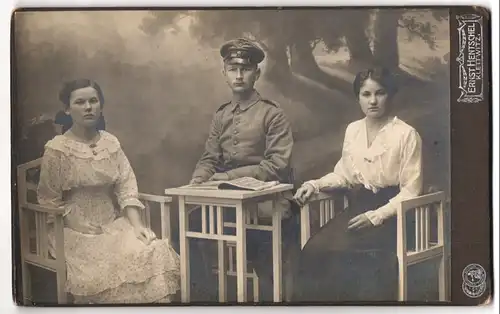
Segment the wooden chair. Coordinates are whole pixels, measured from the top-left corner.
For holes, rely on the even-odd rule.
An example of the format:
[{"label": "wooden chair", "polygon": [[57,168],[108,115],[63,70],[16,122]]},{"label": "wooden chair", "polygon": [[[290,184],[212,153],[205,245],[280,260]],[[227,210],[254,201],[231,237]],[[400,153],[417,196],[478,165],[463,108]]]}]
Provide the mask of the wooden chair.
[{"label": "wooden chair", "polygon": [[[37,174],[41,165],[41,158],[17,166],[17,173],[18,204],[20,230],[23,291],[24,304],[30,304],[32,295],[31,290],[31,278],[28,264],[56,273],[57,283],[57,294],[58,304],[68,303],[68,296],[65,290],[66,274],[66,265],[64,257],[64,240],[63,209],[53,208],[39,205],[36,200],[37,184]],[[154,207],[159,208],[161,217],[160,226],[161,231],[156,233],[163,239],[171,239],[170,209],[171,197],[153,195],[141,193],[140,198],[146,207],[142,217],[145,225],[151,228],[151,211]],[[48,236],[47,221],[48,215],[54,215],[55,255],[62,258],[55,258],[48,251]]]},{"label": "wooden chair", "polygon": [[[399,276],[398,301],[407,301],[408,281],[408,267],[433,259],[440,258],[439,273],[439,301],[448,301],[449,278],[448,251],[444,230],[445,222],[444,208],[446,201],[444,192],[431,193],[403,201],[398,209],[397,218],[397,253],[399,265]],[[320,228],[335,217],[336,212],[348,209],[349,201],[346,195],[341,193],[325,193],[321,192],[313,196],[308,204],[301,208],[301,246],[304,247],[311,235],[311,222],[310,215],[316,213],[310,209],[319,209],[319,225],[312,227]],[[410,212],[414,212],[415,218],[415,234],[408,236],[408,228],[407,217]],[[437,216],[436,240],[431,241],[431,234],[432,230],[430,220],[433,210]],[[409,236],[415,237],[415,248],[408,248],[407,241]]]}]

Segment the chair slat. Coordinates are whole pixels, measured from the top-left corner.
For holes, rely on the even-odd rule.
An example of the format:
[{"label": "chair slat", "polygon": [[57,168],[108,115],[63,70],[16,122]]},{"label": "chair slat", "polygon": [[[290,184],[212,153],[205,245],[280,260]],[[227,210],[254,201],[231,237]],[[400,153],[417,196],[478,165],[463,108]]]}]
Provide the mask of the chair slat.
[{"label": "chair slat", "polygon": [[335,216],[335,204],[334,200],[331,200],[329,201],[330,205],[330,219],[333,219]]},{"label": "chair slat", "polygon": [[228,252],[229,260],[228,265],[229,267],[228,271],[233,272],[235,271],[235,263],[234,252],[235,246],[228,246]]},{"label": "chair slat", "polygon": [[144,203],[145,208],[144,211],[144,222],[146,225],[146,226],[150,228],[151,226],[151,215],[150,217],[151,211],[151,205],[150,201],[145,200]]},{"label": "chair slat", "polygon": [[40,256],[41,248],[40,238],[38,234],[40,229],[40,222],[39,217],[37,212],[35,212],[35,238],[36,242],[35,253],[38,257],[39,254]]},{"label": "chair slat", "polygon": [[162,239],[169,239],[169,241],[171,241],[170,226],[171,222],[170,217],[170,207],[163,201],[160,202],[161,225],[161,235]]},{"label": "chair slat", "polygon": [[421,224],[420,229],[421,227],[421,234],[420,232],[421,240],[421,250],[425,250],[425,235],[426,237],[425,230],[425,214],[424,207],[419,207],[420,214],[421,220],[420,219]]},{"label": "chair slat", "polygon": [[217,234],[222,235],[224,235],[223,215],[223,209],[221,206],[217,206]]},{"label": "chair slat", "polygon": [[421,250],[421,246],[420,239],[421,239],[420,235],[421,231],[420,226],[420,212],[418,208],[416,208],[415,210],[414,208],[415,216],[415,249],[417,252]]},{"label": "chair slat", "polygon": [[207,221],[206,222],[207,214],[207,207],[210,207],[208,206],[203,205],[201,206],[202,224],[202,233],[206,233]]},{"label": "chair slat", "polygon": [[331,219],[330,214],[330,202],[331,201],[327,200],[325,202],[325,224]]},{"label": "chair slat", "polygon": [[430,222],[429,207],[427,206],[425,207],[424,208],[424,224],[425,222],[424,229],[424,249],[428,249],[429,248],[430,236]]},{"label": "chair slat", "polygon": [[40,218],[40,231],[39,236],[41,240],[40,242],[41,244],[41,256],[44,258],[48,258],[48,239],[47,218],[47,213],[38,213]]},{"label": "chair slat", "polygon": [[209,230],[210,234],[215,234],[215,227],[214,214],[216,206],[209,206]]},{"label": "chair slat", "polygon": [[324,227],[323,226],[325,223],[325,203],[324,201],[320,201],[320,227]]}]

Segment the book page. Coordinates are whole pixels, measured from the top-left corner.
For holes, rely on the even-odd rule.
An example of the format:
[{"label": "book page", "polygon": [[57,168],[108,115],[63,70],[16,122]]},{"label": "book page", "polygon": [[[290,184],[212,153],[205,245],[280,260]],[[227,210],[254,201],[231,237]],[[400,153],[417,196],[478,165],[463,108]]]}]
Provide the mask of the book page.
[{"label": "book page", "polygon": [[279,182],[275,181],[267,182],[261,181],[251,177],[243,177],[237,179],[226,182],[220,183],[219,188],[222,189],[228,189],[237,188],[256,191],[265,189],[279,184]]},{"label": "book page", "polygon": [[208,190],[215,190],[219,189],[219,185],[224,181],[209,181],[198,184],[192,184],[181,187],[184,188],[201,189]]}]

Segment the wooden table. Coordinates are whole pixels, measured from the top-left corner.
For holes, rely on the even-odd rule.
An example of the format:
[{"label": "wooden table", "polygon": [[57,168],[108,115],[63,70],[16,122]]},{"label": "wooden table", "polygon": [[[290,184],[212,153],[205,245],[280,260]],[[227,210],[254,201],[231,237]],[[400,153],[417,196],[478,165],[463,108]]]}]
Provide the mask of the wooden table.
[{"label": "wooden table", "polygon": [[[225,253],[224,249],[225,241],[236,242],[237,302],[247,302],[246,265],[246,230],[251,229],[272,231],[274,301],[279,303],[282,299],[282,273],[281,226],[282,212],[274,211],[272,219],[272,225],[259,225],[255,204],[266,201],[273,201],[273,205],[283,192],[292,190],[293,186],[289,184],[280,184],[262,191],[218,190],[195,189],[182,187],[165,190],[165,194],[179,197],[179,224],[181,268],[181,298],[184,303],[189,302],[190,298],[189,238],[197,238],[218,241],[218,268],[219,300],[226,303]],[[185,205],[201,205],[202,227],[200,232],[190,231],[188,221],[190,212]],[[227,222],[223,221],[223,210],[235,207],[236,223]],[[224,227],[235,228],[236,235],[225,234]]]}]

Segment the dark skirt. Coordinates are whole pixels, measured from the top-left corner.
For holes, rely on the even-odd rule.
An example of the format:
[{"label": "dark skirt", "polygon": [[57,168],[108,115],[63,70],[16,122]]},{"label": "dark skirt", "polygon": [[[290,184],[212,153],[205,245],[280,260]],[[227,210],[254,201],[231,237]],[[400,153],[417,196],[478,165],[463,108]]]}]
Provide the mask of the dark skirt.
[{"label": "dark skirt", "polygon": [[350,192],[350,207],[344,211],[339,213],[310,238],[300,254],[299,262],[294,289],[294,301],[303,302],[322,302],[363,301],[392,301],[397,300],[398,275],[398,262],[396,253],[397,233],[397,218],[393,217],[387,220],[380,226],[370,227],[360,231],[348,231],[347,227],[349,220],[362,213],[386,204],[393,197],[399,193],[399,189],[395,186],[379,190],[376,194],[369,190],[363,189],[356,189]]}]

